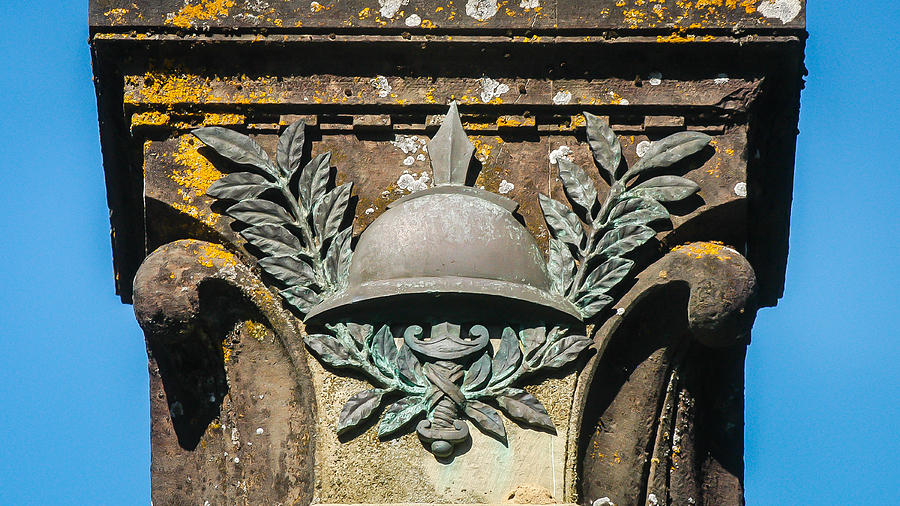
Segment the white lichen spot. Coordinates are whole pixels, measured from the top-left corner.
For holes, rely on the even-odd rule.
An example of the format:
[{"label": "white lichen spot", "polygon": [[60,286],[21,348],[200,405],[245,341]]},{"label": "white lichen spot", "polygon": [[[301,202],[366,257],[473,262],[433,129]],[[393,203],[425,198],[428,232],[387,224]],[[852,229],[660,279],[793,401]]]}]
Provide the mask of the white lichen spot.
[{"label": "white lichen spot", "polygon": [[236,465],[237,464],[240,462],[240,459],[237,457],[234,457],[233,461]]},{"label": "white lichen spot", "polygon": [[507,92],[510,90],[509,86],[491,78],[487,77],[481,77],[480,82],[482,87],[482,91],[480,97],[483,103],[488,103],[495,98],[499,98],[502,94]]},{"label": "white lichen spot", "polygon": [[510,192],[510,191],[514,189],[514,184],[504,179],[503,179],[499,185],[499,186],[498,190],[500,194],[506,194]]},{"label": "white lichen spot", "polygon": [[256,429],[256,434],[258,435],[262,435],[264,433],[264,429],[261,427],[260,427]]},{"label": "white lichen spot", "polygon": [[689,497],[687,500],[688,504],[696,504],[696,501],[692,498],[694,497]]},{"label": "white lichen spot", "polygon": [[363,212],[367,215],[373,214],[375,211],[375,209],[371,207],[369,208],[368,208]]},{"label": "white lichen spot", "polygon": [[406,170],[398,179],[396,183],[397,187],[410,192],[414,192],[424,190],[429,187],[430,177],[427,172],[422,172],[418,179],[416,173],[410,173]]},{"label": "white lichen spot", "polygon": [[244,9],[250,10],[258,13],[262,13],[269,8],[269,4],[262,0],[246,0],[244,3]]},{"label": "white lichen spot", "polygon": [[620,316],[624,315],[625,311],[625,308],[621,307],[616,309],[616,313],[619,317]]},{"label": "white lichen spot", "polygon": [[649,79],[649,84],[653,86],[656,86],[661,84],[662,76],[661,72],[655,71],[656,72],[651,72],[648,77]]},{"label": "white lichen spot", "polygon": [[740,182],[735,185],[733,190],[736,195],[740,197],[746,197],[747,195],[747,186],[746,182]]},{"label": "white lichen spot", "polygon": [[647,153],[651,146],[651,142],[646,140],[639,142],[636,146],[636,153],[639,157],[643,157]]},{"label": "white lichen spot", "polygon": [[653,493],[648,494],[648,505],[653,506],[657,506],[659,503],[657,496]]},{"label": "white lichen spot", "polygon": [[572,96],[571,92],[567,91],[558,91],[552,98],[553,103],[556,105],[564,105],[568,104],[571,100]]},{"label": "white lichen spot", "polygon": [[592,506],[615,506],[615,503],[608,497],[603,497],[596,500],[592,503]]},{"label": "white lichen spot", "polygon": [[416,160],[414,156],[410,155],[404,159],[402,163],[407,166],[410,166],[414,164]]},{"label": "white lichen spot", "polygon": [[421,154],[416,155],[416,160],[421,161],[425,161],[426,159],[426,157],[424,153],[419,153]]},{"label": "white lichen spot", "polygon": [[250,24],[257,25],[263,21],[263,15],[255,15],[247,13],[241,13],[234,16],[234,18]]},{"label": "white lichen spot", "polygon": [[723,73],[719,73],[714,79],[713,82],[718,85],[724,84],[729,82],[729,78],[727,74]]},{"label": "white lichen spot", "polygon": [[241,13],[234,16],[235,19],[251,24],[258,25],[262,20],[262,15],[254,15],[247,13]]},{"label": "white lichen spot", "polygon": [[324,7],[318,2],[314,1],[310,3],[310,10],[313,12],[317,12],[323,9]]},{"label": "white lichen spot", "polygon": [[386,77],[382,75],[379,75],[369,81],[374,90],[377,92],[378,96],[383,98],[389,96],[392,92],[392,88],[389,83]]},{"label": "white lichen spot", "polygon": [[405,154],[411,154],[413,155],[417,153],[420,147],[417,136],[395,135],[395,139],[390,143],[395,147],[401,150]]},{"label": "white lichen spot", "polygon": [[572,151],[570,147],[564,145],[550,152],[549,156],[550,164],[557,164],[559,159],[563,158],[570,161],[569,155],[571,155]]},{"label": "white lichen spot", "polygon": [[499,9],[498,0],[468,0],[465,7],[467,15],[479,21],[484,21],[496,15]]},{"label": "white lichen spot", "polygon": [[630,105],[630,103],[626,98],[625,100],[624,98],[620,100],[619,105],[621,105],[625,106]]},{"label": "white lichen spot", "polygon": [[408,5],[409,0],[379,0],[378,2],[380,7],[379,12],[382,17],[388,18],[392,18],[395,16],[402,6]]},{"label": "white lichen spot", "polygon": [[801,10],[801,4],[800,0],[762,0],[756,9],[767,18],[779,19],[784,25],[794,20]]},{"label": "white lichen spot", "polygon": [[534,9],[540,7],[540,0],[521,0],[519,6],[520,8],[527,9]]},{"label": "white lichen spot", "polygon": [[411,14],[413,15],[408,16],[405,21],[406,26],[411,27],[416,27],[420,25],[422,21],[421,17],[420,16],[416,14]]}]

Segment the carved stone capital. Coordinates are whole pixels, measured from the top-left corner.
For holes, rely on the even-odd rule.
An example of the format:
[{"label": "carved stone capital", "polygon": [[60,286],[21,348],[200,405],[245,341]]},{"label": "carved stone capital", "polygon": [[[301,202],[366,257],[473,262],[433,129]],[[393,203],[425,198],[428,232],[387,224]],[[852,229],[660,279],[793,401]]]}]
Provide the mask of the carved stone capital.
[{"label": "carved stone capital", "polygon": [[136,2],[91,2],[92,43],[112,222],[117,289],[145,332],[150,362],[153,501],[158,504],[540,504],[742,504],[743,360],[757,308],[774,305],[782,292],[805,22],[804,2],[779,11],[735,2],[698,6],[600,0],[590,5],[555,0],[437,4],[410,2],[185,2]]}]

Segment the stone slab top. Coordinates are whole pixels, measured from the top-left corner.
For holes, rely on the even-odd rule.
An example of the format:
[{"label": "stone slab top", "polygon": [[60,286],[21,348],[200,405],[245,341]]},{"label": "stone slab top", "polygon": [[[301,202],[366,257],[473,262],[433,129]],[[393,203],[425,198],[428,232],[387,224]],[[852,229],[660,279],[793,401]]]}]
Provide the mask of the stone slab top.
[{"label": "stone slab top", "polygon": [[329,31],[342,32],[392,32],[429,33],[502,30],[516,32],[533,32],[612,30],[634,33],[647,32],[666,33],[676,38],[686,33],[731,30],[755,32],[792,32],[805,30],[806,0],[424,0],[283,0],[90,0],[89,21],[93,32],[144,30],[155,32],[191,32],[226,31],[296,33]]}]

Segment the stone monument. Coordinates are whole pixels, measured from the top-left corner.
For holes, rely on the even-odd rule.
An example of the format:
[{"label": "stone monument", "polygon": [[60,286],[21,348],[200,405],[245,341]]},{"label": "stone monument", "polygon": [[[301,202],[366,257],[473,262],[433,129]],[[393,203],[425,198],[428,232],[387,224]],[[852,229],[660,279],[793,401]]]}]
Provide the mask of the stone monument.
[{"label": "stone monument", "polygon": [[151,391],[152,495],[154,504],[452,504],[735,505],[743,503],[743,364],[757,308],[775,305],[783,289],[805,36],[805,4],[800,0],[352,0],[340,1],[250,0],[91,0],[90,9],[92,53],[112,229],[116,290],[133,308],[147,340]]}]

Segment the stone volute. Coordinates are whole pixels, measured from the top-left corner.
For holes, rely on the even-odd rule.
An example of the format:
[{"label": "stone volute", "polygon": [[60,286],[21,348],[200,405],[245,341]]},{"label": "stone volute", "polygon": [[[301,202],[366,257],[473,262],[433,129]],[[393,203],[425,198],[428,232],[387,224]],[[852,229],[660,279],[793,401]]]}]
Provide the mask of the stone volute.
[{"label": "stone volute", "polygon": [[436,313],[446,317],[448,311],[484,322],[509,323],[512,307],[524,309],[529,316],[537,314],[559,320],[581,319],[578,310],[566,299],[550,292],[550,280],[543,256],[533,237],[513,215],[518,206],[515,201],[482,189],[464,185],[474,147],[465,136],[456,104],[453,103],[437,135],[428,145],[436,186],[413,193],[395,202],[364,231],[358,241],[350,267],[347,292],[314,307],[307,316],[310,321],[323,320],[328,316],[377,312],[386,307],[395,315],[398,309],[397,300],[415,296],[414,308],[409,308],[408,315],[428,318]]}]

